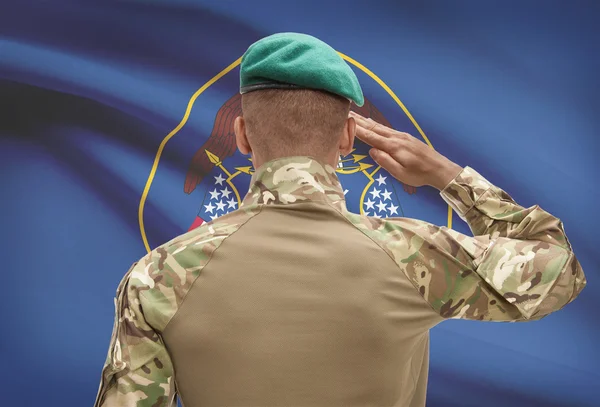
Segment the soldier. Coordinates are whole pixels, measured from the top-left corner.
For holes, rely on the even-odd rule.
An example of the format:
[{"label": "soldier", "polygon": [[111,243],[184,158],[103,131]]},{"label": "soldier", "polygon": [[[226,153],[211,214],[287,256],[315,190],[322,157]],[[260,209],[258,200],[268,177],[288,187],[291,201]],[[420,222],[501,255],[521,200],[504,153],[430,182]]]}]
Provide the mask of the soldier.
[{"label": "soldier", "polygon": [[[185,406],[425,406],[430,329],[445,319],[458,318],[485,321],[523,321],[539,319],[564,307],[578,295],[587,282],[559,220],[536,205],[526,209],[470,167],[462,168],[415,138],[349,112],[350,103],[363,104],[362,90],[354,73],[332,48],[315,38],[303,34],[286,33],[269,36],[250,46],[241,62],[242,116],[235,120],[236,145],[243,154],[251,154],[256,171],[241,208],[167,242],[134,264],[117,288],[115,324],[95,406],[174,406],[177,393]],[[339,157],[351,151],[355,135],[370,145],[373,159],[406,185],[436,187],[444,200],[469,224],[475,238],[418,220],[404,218],[376,219],[348,212],[335,170]]]}]

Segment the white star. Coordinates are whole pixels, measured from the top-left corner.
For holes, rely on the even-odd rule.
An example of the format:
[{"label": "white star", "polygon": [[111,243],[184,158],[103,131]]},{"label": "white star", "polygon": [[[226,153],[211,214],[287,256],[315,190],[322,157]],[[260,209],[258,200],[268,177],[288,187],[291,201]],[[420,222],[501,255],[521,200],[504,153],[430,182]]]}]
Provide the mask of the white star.
[{"label": "white star", "polygon": [[381,191],[380,191],[375,188],[369,193],[372,194],[373,198],[379,198],[379,195]]},{"label": "white star", "polygon": [[222,190],[221,193],[224,198],[229,198],[229,195],[232,193],[226,186],[225,189]]},{"label": "white star", "polygon": [[225,204],[224,203],[219,201],[217,204],[217,210],[224,210],[225,206]]},{"label": "white star", "polygon": [[215,189],[214,191],[210,191],[211,196],[211,200],[213,199],[218,200],[219,198],[219,192]]},{"label": "white star", "polygon": [[372,215],[368,212],[365,212],[365,215],[369,217]]},{"label": "white star", "polygon": [[379,219],[380,219],[380,215],[379,217],[375,212],[372,217]]},{"label": "white star", "polygon": [[377,181],[379,186],[383,185],[381,184],[386,184],[385,179],[386,181],[387,177],[384,177],[380,174],[378,178],[374,180]]},{"label": "white star", "polygon": [[350,191],[347,189],[345,190],[344,190],[343,194],[344,192],[344,196]]},{"label": "white star", "polygon": [[233,208],[234,210],[237,204],[237,202],[232,198],[231,200],[227,201],[228,205],[229,205],[228,208]]},{"label": "white star", "polygon": [[375,202],[371,201],[370,198],[364,203],[367,209],[374,209],[374,206]]},{"label": "white star", "polygon": [[392,204],[391,203],[388,209],[388,211],[389,211],[391,215],[397,214],[397,212],[398,206],[395,206]]},{"label": "white star", "polygon": [[225,178],[222,177],[222,174],[220,174],[216,177],[214,177],[216,181],[215,181],[217,185],[222,185],[223,181],[225,181]]},{"label": "white star", "polygon": [[208,205],[204,205],[207,212],[212,214],[212,212],[215,208],[216,207],[212,206],[212,202],[211,204],[210,201]]},{"label": "white star", "polygon": [[211,220],[214,220],[220,216],[218,215],[210,215]]},{"label": "white star", "polygon": [[383,193],[382,192],[383,199],[384,201],[389,200],[391,200],[391,196],[392,192],[385,189]]},{"label": "white star", "polygon": [[385,212],[387,209],[386,205],[382,202],[380,202],[380,203],[376,205],[378,207],[379,211],[380,212],[386,213]]}]

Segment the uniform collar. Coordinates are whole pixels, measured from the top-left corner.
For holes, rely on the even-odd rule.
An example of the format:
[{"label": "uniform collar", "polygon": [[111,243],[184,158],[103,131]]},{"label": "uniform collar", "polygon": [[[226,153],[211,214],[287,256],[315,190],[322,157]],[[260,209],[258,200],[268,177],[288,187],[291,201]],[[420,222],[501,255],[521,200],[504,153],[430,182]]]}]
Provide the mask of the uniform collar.
[{"label": "uniform collar", "polygon": [[345,200],[343,190],[334,168],[329,165],[323,163],[312,157],[306,156],[294,156],[275,159],[264,164],[256,170],[252,178],[250,190],[243,200],[242,205],[247,206],[259,204],[288,204],[306,201],[315,202],[323,202],[331,204],[341,210],[346,210]]}]

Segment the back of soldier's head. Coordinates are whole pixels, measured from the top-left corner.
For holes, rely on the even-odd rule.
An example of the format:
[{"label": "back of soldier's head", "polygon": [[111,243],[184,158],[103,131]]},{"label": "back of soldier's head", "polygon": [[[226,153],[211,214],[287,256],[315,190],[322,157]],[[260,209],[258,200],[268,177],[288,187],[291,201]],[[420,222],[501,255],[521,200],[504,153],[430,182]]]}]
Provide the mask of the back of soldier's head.
[{"label": "back of soldier's head", "polygon": [[252,149],[264,157],[274,158],[279,156],[302,155],[318,156],[336,149],[338,140],[343,131],[350,107],[350,102],[342,97],[328,92],[305,89],[267,89],[247,93],[242,96],[242,108],[248,139]]},{"label": "back of soldier's head", "polygon": [[243,125],[238,127],[238,132],[244,128],[249,146],[241,148],[256,153],[264,160],[293,155],[328,156],[338,147],[348,116],[351,101],[361,107],[365,101],[357,77],[345,61],[331,46],[312,36],[296,33],[279,33],[264,38],[251,45],[242,57],[240,71],[240,91],[242,95]]}]

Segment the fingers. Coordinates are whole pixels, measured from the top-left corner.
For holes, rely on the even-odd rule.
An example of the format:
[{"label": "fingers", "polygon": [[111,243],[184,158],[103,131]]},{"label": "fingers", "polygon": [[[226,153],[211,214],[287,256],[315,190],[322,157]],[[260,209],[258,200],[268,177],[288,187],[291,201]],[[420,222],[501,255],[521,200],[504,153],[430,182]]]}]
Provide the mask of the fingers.
[{"label": "fingers", "polygon": [[354,112],[350,112],[350,116],[354,118],[356,122],[356,137],[358,138],[367,144],[380,150],[389,151],[393,150],[393,140],[388,137],[388,133],[383,131],[386,127],[370,119],[368,119]]},{"label": "fingers", "polygon": [[375,162],[387,171],[392,176],[397,179],[403,179],[406,171],[402,165],[386,152],[374,148],[369,151],[370,155]]},{"label": "fingers", "polygon": [[361,128],[366,130],[371,131],[375,130],[375,128],[379,127],[379,131],[375,132],[378,134],[385,137],[387,135],[381,134],[379,133],[382,128],[380,124],[370,119],[368,119],[354,112],[350,111],[350,117],[354,118],[355,121],[357,125],[357,128]]},{"label": "fingers", "polygon": [[[393,151],[394,143],[392,139],[382,136],[375,132],[376,131],[369,130],[361,126],[356,126],[356,137],[361,140],[367,144],[380,150],[387,151]],[[380,127],[373,121],[374,125],[373,127]]]},{"label": "fingers", "polygon": [[400,132],[375,121],[369,118],[366,118],[352,111],[351,110],[349,116],[354,118],[357,124],[357,128],[361,127],[369,131],[371,131],[381,136],[388,138],[393,138],[403,140],[416,141],[420,141],[408,133]]},{"label": "fingers", "polygon": [[396,135],[402,135],[403,133],[398,132],[369,118],[366,118],[356,113],[351,111],[349,116],[354,118],[356,122],[358,127],[362,127],[365,129],[376,132],[379,135],[385,137],[392,137]]},{"label": "fingers", "polygon": [[420,142],[418,140],[409,134],[396,131],[372,120],[373,119],[368,119],[354,112],[350,112],[350,117],[354,118],[357,125],[356,128],[356,137],[366,143],[376,148],[392,154],[396,151],[403,148],[406,143]]}]

